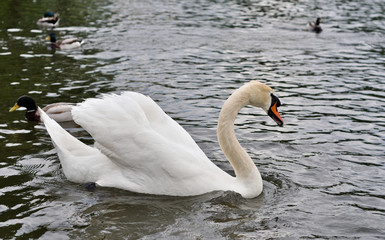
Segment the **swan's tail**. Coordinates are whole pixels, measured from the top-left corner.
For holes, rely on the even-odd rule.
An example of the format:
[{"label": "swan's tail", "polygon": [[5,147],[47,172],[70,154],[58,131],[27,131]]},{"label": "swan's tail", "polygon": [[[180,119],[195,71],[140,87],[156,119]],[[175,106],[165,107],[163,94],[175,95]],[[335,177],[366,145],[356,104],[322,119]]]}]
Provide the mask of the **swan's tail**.
[{"label": "swan's tail", "polygon": [[64,173],[68,180],[79,183],[96,182],[100,179],[100,172],[110,167],[108,159],[97,149],[86,145],[74,137],[61,127],[57,122],[52,119],[42,110],[38,108],[42,122],[43,122],[52,140],[60,160]]},{"label": "swan's tail", "polygon": [[80,156],[82,152],[87,151],[88,148],[91,148],[74,137],[61,127],[57,122],[52,119],[39,107],[38,109],[41,119],[44,124],[59,155],[60,160],[62,158],[62,154],[67,155],[71,153],[78,153]]}]

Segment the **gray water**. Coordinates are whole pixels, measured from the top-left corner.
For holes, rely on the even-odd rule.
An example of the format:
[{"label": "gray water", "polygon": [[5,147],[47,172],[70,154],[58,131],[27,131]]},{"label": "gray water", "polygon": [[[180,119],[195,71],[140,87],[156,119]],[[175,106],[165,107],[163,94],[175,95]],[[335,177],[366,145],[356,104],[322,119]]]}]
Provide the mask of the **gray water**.
[{"label": "gray water", "polygon": [[[0,89],[1,95],[0,110],[0,238],[7,239],[296,239],[385,239],[385,86],[385,30],[385,1],[187,1],[68,0],[24,1],[2,0],[0,4]],[[7,113],[20,95],[29,94],[41,105],[60,101],[77,102],[109,92],[136,91],[150,96],[171,116],[189,132],[210,159],[226,171],[233,173],[216,141],[216,123],[221,106],[231,92],[249,80],[258,80],[273,87],[283,104],[279,109],[286,125],[281,129],[259,109],[247,108],[242,110],[236,121],[237,136],[260,170],[264,181],[264,193],[257,198],[245,199],[232,192],[215,192],[193,197],[176,197],[145,195],[114,189],[99,188],[92,192],[66,180],[48,134],[42,125],[24,120],[24,112]],[[47,10],[58,10],[62,17],[60,26],[54,30],[59,38],[76,36],[84,38],[86,43],[80,50],[52,51],[44,40],[49,30],[40,28],[34,23]],[[70,124],[62,124],[73,135],[90,144],[92,140],[82,129]],[[322,20],[323,33],[318,34],[306,31],[306,24],[319,16]]]}]

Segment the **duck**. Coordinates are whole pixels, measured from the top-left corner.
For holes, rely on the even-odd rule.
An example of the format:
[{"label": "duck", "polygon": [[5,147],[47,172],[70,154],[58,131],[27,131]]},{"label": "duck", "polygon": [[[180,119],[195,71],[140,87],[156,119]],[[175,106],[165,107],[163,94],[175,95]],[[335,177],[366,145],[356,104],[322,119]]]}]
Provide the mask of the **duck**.
[{"label": "duck", "polygon": [[320,25],[321,21],[321,18],[317,18],[315,22],[309,22],[310,30],[314,32],[318,33],[322,32],[322,29]]},{"label": "duck", "polygon": [[60,17],[59,19],[60,14],[59,13],[45,12],[43,16],[39,20],[38,18],[37,25],[38,25],[42,27],[56,27],[59,25]]},{"label": "duck", "polygon": [[57,122],[48,116],[42,109],[38,108],[41,118],[57,152],[64,174],[69,181],[76,183],[87,184],[92,183],[97,187],[119,188],[133,192],[145,194],[177,196],[193,196],[215,191],[232,191],[238,193],[245,198],[255,198],[263,192],[263,184],[260,172],[246,151],[240,144],[236,137],[234,127],[234,121],[240,109],[247,105],[261,108],[275,121],[278,126],[283,126],[283,121],[277,109],[281,104],[280,100],[270,87],[258,81],[251,81],[234,91],[224,103],[219,115],[217,130],[217,135],[219,144],[235,172],[235,177],[224,171],[211,161],[199,147],[187,131],[163,111],[156,102],[149,97],[137,92],[125,92],[118,94],[106,94],[99,98],[89,98],[73,107],[71,112],[75,122],[82,127],[91,135],[95,142],[93,146],[86,145],[63,129]]},{"label": "duck", "polygon": [[[46,106],[42,109],[49,117],[53,119],[57,122],[62,122],[73,121],[72,117],[71,112],[72,107],[75,106],[75,103],[61,102],[53,103]],[[13,107],[8,112],[12,112],[21,107],[26,107],[26,112],[25,116],[28,121],[37,122],[41,122],[40,113],[36,104],[35,100],[29,96],[26,95],[19,97]]]},{"label": "duck", "polygon": [[72,38],[61,40],[57,40],[56,35],[55,33],[50,33],[46,40],[51,42],[51,45],[52,49],[56,49],[65,50],[77,48],[81,47],[81,46],[84,42],[84,40],[82,39],[76,38]]}]

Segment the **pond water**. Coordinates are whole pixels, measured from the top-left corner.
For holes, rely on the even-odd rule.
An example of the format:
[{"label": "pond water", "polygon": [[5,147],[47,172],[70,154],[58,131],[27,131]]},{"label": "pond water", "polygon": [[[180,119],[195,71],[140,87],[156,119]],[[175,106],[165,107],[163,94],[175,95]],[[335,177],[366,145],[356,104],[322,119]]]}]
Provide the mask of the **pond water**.
[{"label": "pond water", "polygon": [[[17,1],[2,0],[0,4],[0,91],[1,95],[0,108],[0,239],[286,239],[385,239],[385,46],[385,1],[233,1],[183,0],[177,1],[117,0],[69,1],[51,0]],[[258,167],[264,180],[264,193],[257,198],[245,199],[232,192],[215,192],[193,197],[176,197],[145,195],[114,189],[99,188],[92,192],[65,179],[48,134],[42,124],[27,122],[24,118],[24,111],[8,112],[20,95],[29,94],[42,106],[58,101],[77,102],[109,92],[135,91],[151,96],[163,109],[189,132],[210,159],[225,171],[233,172],[216,141],[216,123],[221,106],[232,91],[250,80],[258,80],[272,87],[283,102],[280,111],[286,125],[281,129],[259,109],[244,108],[236,120],[236,135]],[[86,39],[81,50],[52,51],[44,39],[51,30],[37,27],[36,20],[47,10],[59,11],[61,15],[60,26],[54,29],[58,38],[79,37]],[[82,129],[70,124],[62,124],[73,135],[90,144],[92,140]],[[306,30],[306,24],[321,16],[323,30],[319,35]]]}]

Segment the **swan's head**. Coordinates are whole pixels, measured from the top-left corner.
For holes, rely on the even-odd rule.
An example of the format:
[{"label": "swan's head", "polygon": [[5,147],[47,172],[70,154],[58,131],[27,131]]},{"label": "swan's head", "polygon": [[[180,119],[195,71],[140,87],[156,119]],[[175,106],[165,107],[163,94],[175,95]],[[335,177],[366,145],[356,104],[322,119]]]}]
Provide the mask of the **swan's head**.
[{"label": "swan's head", "polygon": [[262,108],[279,126],[283,126],[283,120],[280,115],[278,111],[278,107],[282,104],[281,103],[279,99],[275,94],[273,89],[266,85],[257,81],[251,81],[245,86],[248,86],[250,103],[251,105]]}]

